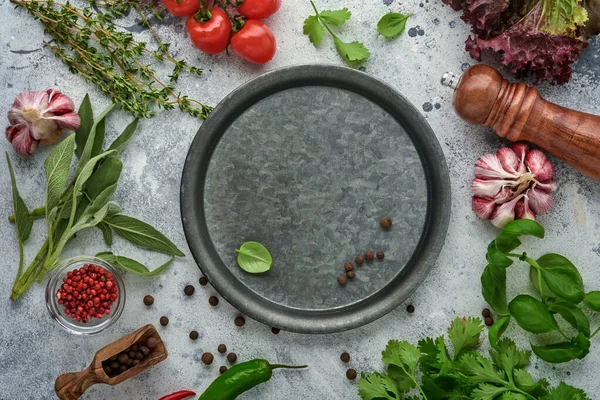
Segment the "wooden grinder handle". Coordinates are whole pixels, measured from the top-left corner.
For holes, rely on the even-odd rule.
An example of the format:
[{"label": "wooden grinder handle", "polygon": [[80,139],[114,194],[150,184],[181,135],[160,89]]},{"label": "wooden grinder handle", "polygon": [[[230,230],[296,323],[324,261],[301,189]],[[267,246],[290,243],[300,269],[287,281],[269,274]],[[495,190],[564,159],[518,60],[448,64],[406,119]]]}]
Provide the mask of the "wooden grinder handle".
[{"label": "wooden grinder handle", "polygon": [[91,369],[91,367],[79,372],[69,373],[61,375],[56,379],[55,386],[55,390],[58,397],[62,400],[78,400],[88,388],[97,383],[102,382]]},{"label": "wooden grinder handle", "polygon": [[533,143],[555,155],[589,177],[600,180],[600,117],[566,108],[547,101],[540,96],[537,90],[522,83],[508,83],[495,68],[484,65],[474,65],[466,71],[456,87],[452,81],[443,83],[456,89],[454,94],[453,105],[458,115],[468,122],[492,127],[498,135],[512,141],[525,141]]}]

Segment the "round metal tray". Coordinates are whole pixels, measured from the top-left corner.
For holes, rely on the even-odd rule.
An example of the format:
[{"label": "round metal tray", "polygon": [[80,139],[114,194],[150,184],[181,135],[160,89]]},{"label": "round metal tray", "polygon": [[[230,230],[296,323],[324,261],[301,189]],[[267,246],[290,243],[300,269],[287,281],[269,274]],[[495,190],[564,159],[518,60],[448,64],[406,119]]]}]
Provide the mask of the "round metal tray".
[{"label": "round metal tray", "polygon": [[[243,313],[268,325],[286,330],[309,333],[327,333],[355,328],[383,316],[404,301],[423,280],[433,265],[444,243],[450,212],[450,183],[444,156],[436,137],[423,117],[404,97],[383,83],[359,71],[334,66],[306,65],[276,70],[250,81],[226,97],[201,126],[191,146],[184,167],[181,188],[181,208],[184,230],[192,253],[201,270],[220,294]],[[258,241],[270,249],[274,262],[271,271],[256,275],[246,273],[237,266],[235,249],[248,240]],[[367,250],[386,252],[384,261],[375,260],[355,267],[357,277],[344,286],[337,285],[337,277],[344,273],[344,264]],[[391,216],[394,226],[385,232],[378,223],[382,216]]]}]

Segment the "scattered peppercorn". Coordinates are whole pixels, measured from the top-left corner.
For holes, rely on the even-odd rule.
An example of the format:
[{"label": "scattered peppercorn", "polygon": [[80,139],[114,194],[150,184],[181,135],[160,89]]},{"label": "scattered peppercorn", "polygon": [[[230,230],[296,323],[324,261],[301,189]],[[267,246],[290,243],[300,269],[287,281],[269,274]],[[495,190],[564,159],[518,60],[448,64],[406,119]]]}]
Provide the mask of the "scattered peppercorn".
[{"label": "scattered peppercorn", "polygon": [[347,379],[352,380],[356,379],[357,375],[357,371],[351,368],[346,371],[346,375]]},{"label": "scattered peppercorn", "polygon": [[489,327],[493,325],[494,323],[494,321],[492,317],[486,317],[485,320],[485,325]]},{"label": "scattered peppercorn", "polygon": [[381,227],[385,230],[390,230],[392,226],[392,220],[388,217],[383,217],[380,221],[380,223]]},{"label": "scattered peppercorn", "polygon": [[160,324],[163,326],[167,326],[169,322],[169,321],[168,317],[164,316],[163,315],[160,319]]},{"label": "scattered peppercorn", "polygon": [[343,363],[347,363],[349,362],[351,358],[348,352],[343,352],[340,357],[340,358]]},{"label": "scattered peppercorn", "polygon": [[348,263],[345,263],[344,267],[345,271],[352,271],[353,269],[353,265],[351,263],[347,262]]},{"label": "scattered peppercorn", "polygon": [[235,353],[231,352],[227,355],[227,360],[231,363],[235,363],[237,360],[237,355]]},{"label": "scattered peppercorn", "polygon": [[218,347],[218,352],[222,354],[226,353],[227,352],[227,348],[225,344],[220,344]]},{"label": "scattered peppercorn", "polygon": [[362,256],[357,256],[355,259],[355,263],[358,265],[362,264],[363,262],[364,261]]},{"label": "scattered peppercorn", "polygon": [[226,372],[228,368],[225,366],[221,366],[219,369],[220,374],[222,374]]},{"label": "scattered peppercorn", "polygon": [[241,327],[245,325],[245,318],[243,316],[239,316],[235,318],[234,323],[237,327]]},{"label": "scattered peppercorn", "polygon": [[407,308],[407,312],[410,313],[414,313],[415,309],[415,307],[411,304],[412,305],[408,305]]},{"label": "scattered peppercorn", "polygon": [[192,340],[197,340],[198,336],[199,336],[198,332],[194,330],[189,333],[189,338]]},{"label": "scattered peppercorn", "polygon": [[346,276],[342,275],[337,278],[338,285],[342,286],[346,285],[347,281],[347,280]]},{"label": "scattered peppercorn", "polygon": [[186,285],[184,289],[184,291],[185,295],[190,296],[192,296],[194,294],[195,290],[194,286],[190,285]]},{"label": "scattered peppercorn", "polygon": [[365,252],[364,257],[367,261],[372,261],[374,259],[374,255],[372,251],[369,250]]},{"label": "scattered peppercorn", "polygon": [[206,353],[203,353],[201,358],[203,363],[207,365],[211,365],[214,359],[214,358],[213,354],[209,352],[204,352]]},{"label": "scattered peppercorn", "polygon": [[384,252],[382,251],[378,251],[376,254],[377,259],[379,260],[383,260],[385,256]]},{"label": "scattered peppercorn", "polygon": [[154,303],[154,299],[153,296],[149,295],[145,295],[147,296],[144,296],[143,301],[146,306],[150,306]]},{"label": "scattered peppercorn", "polygon": [[209,304],[212,306],[217,306],[219,302],[219,299],[215,296],[211,296],[209,299]]},{"label": "scattered peppercorn", "polygon": [[199,280],[200,285],[202,286],[206,286],[208,283],[208,281],[206,277],[201,277]]},{"label": "scattered peppercorn", "polygon": [[271,330],[273,334],[277,334],[276,335],[280,333],[280,329],[278,328],[273,327]]},{"label": "scattered peppercorn", "polygon": [[482,316],[485,318],[490,317],[491,313],[489,309],[488,308],[484,308],[482,311]]},{"label": "scattered peppercorn", "polygon": [[355,277],[355,271],[349,271],[347,272],[346,273],[346,277],[349,279],[354,279]]}]

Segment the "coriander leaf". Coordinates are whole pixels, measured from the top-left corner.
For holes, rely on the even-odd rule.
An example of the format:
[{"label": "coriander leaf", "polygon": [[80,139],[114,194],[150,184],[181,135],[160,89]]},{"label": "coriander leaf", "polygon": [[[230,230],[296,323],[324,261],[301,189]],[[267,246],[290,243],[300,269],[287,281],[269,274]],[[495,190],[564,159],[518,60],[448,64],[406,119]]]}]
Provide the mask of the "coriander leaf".
[{"label": "coriander leaf", "polygon": [[509,304],[510,314],[523,329],[532,333],[544,333],[558,330],[558,326],[553,316],[548,310],[547,306],[538,300],[528,295],[517,295]]},{"label": "coriander leaf", "polygon": [[397,383],[400,391],[407,392],[417,385],[414,378],[417,366],[420,358],[420,352],[418,348],[405,341],[390,340],[382,354],[382,362],[389,365],[387,370]]},{"label": "coriander leaf", "polygon": [[[443,337],[439,337],[435,339],[427,338],[423,339],[418,342],[418,348],[421,354],[420,362],[419,365],[420,369],[423,374],[432,374],[439,373],[441,367],[438,358],[440,351],[438,346],[440,341],[443,343],[444,339]],[[445,349],[445,343],[444,346]]]},{"label": "coriander leaf", "polygon": [[120,154],[124,149],[125,148],[136,131],[139,120],[138,118],[135,118],[114,141],[109,147],[108,150],[117,150]]},{"label": "coriander leaf", "polygon": [[510,315],[509,314],[506,295],[506,269],[497,267],[493,265],[488,265],[484,270],[481,277],[482,290],[482,294],[487,303],[490,305],[495,312],[502,316]]},{"label": "coriander leaf", "polygon": [[486,258],[489,264],[493,265],[500,268],[507,268],[513,264],[513,260],[508,257],[495,246],[490,246],[486,255]]},{"label": "coriander leaf", "polygon": [[358,392],[360,396],[363,400],[400,400],[402,397],[396,387],[394,380],[389,376],[385,374],[373,373],[366,375],[362,372],[361,378],[358,382],[359,391]]},{"label": "coriander leaf", "polygon": [[309,36],[309,40],[314,46],[318,46],[321,42],[323,38],[324,34],[324,29],[319,19],[316,15],[314,15],[307,18],[304,23],[303,30],[304,34]]},{"label": "coriander leaf", "polygon": [[508,392],[508,391],[503,393],[501,397],[497,398],[500,400],[528,400],[530,399],[526,396],[520,393],[514,392]]},{"label": "coriander leaf", "polygon": [[335,46],[339,53],[345,60],[349,62],[360,61],[366,60],[370,55],[369,51],[365,48],[363,44],[357,41],[350,42],[348,43],[344,42],[338,38],[334,37]]},{"label": "coriander leaf", "polygon": [[548,307],[550,311],[558,313],[563,318],[573,327],[587,337],[589,337],[591,333],[590,328],[590,322],[587,316],[583,312],[580,308],[573,304],[566,302],[558,302],[556,303],[551,303]]},{"label": "coriander leaf", "polygon": [[247,272],[256,274],[259,273],[263,273],[271,269],[272,263],[272,257],[268,250],[261,244],[257,242],[251,241],[249,242],[245,242],[240,248],[235,250],[238,254],[237,261],[240,268]]},{"label": "coriander leaf", "polygon": [[395,365],[389,365],[387,369],[389,376],[394,380],[399,391],[405,393],[409,392],[416,387],[416,383],[414,379],[408,372],[401,368]]},{"label": "coriander leaf", "polygon": [[478,344],[480,335],[483,329],[480,318],[476,318],[470,317],[465,319],[457,318],[452,322],[448,332],[449,337],[453,344],[454,348],[454,358],[457,359],[460,355],[466,351],[474,349]]},{"label": "coriander leaf", "polygon": [[593,291],[586,294],[584,300],[584,304],[593,311],[596,312],[600,312],[600,291]]},{"label": "coriander leaf", "polygon": [[548,382],[544,379],[535,382],[529,372],[523,369],[517,369],[513,371],[514,382],[516,386],[520,389],[530,394],[534,395],[534,397],[538,398],[547,393]]},{"label": "coriander leaf", "polygon": [[327,23],[336,26],[342,25],[351,18],[351,13],[348,8],[344,8],[339,10],[324,10],[319,13],[319,17]]},{"label": "coriander leaf", "polygon": [[111,227],[114,231],[118,235],[131,242],[141,247],[176,256],[184,256],[184,253],[180,250],[167,238],[154,227],[144,222],[129,216],[119,214],[107,217],[104,222]]},{"label": "coriander leaf", "polygon": [[510,363],[510,369],[521,369],[527,366],[530,361],[531,352],[518,349],[513,341],[507,338],[506,338],[499,341],[496,349],[491,349],[489,352],[495,367],[500,370],[503,370],[505,365],[507,365],[507,359]]},{"label": "coriander leaf", "polygon": [[542,278],[551,290],[559,296],[567,300],[576,304],[582,301],[584,297],[583,281],[579,272],[575,266],[565,257],[557,254],[547,254],[536,260],[541,268]]},{"label": "coriander leaf", "polygon": [[113,237],[111,228],[106,224],[104,222],[100,222],[97,226],[101,231],[103,236],[103,239],[106,245],[110,247],[111,246],[112,246],[113,241]]},{"label": "coriander leaf", "polygon": [[509,390],[508,388],[495,386],[490,384],[482,383],[473,391],[472,396],[472,400],[493,400],[503,393]]},{"label": "coriander leaf", "polygon": [[63,190],[69,176],[71,163],[73,156],[75,135],[70,135],[56,146],[48,156],[44,162],[44,166],[47,180],[46,185],[46,216],[48,228],[54,222],[49,219],[49,213],[58,206]]},{"label": "coriander leaf", "polygon": [[472,352],[462,355],[459,361],[463,373],[469,377],[471,382],[475,384],[480,383],[489,383],[504,384],[505,382],[502,377],[495,371],[491,361],[478,353]]},{"label": "coriander leaf", "polygon": [[559,343],[541,346],[531,345],[533,353],[543,360],[550,363],[564,363],[581,357],[582,351],[577,345],[571,342],[562,342]]},{"label": "coriander leaf", "polygon": [[490,344],[493,348],[498,348],[497,344],[500,337],[505,331],[508,327],[510,322],[510,316],[504,316],[497,321],[496,321],[488,331],[488,337]]},{"label": "coriander leaf", "polygon": [[84,147],[86,143],[94,121],[93,118],[93,112],[89,94],[86,94],[79,108],[78,114],[79,114],[81,123],[79,128],[75,131],[75,153],[78,158],[80,157]]},{"label": "coriander leaf", "polygon": [[[426,399],[431,400],[457,399],[464,398],[464,393],[459,393],[458,396],[453,396],[453,393],[449,393],[446,389],[444,389],[443,385],[450,386],[447,379],[439,379],[439,384],[429,375],[425,374],[421,376],[422,382],[421,387]],[[422,398],[416,398],[420,400]],[[452,388],[448,389],[451,390]]]},{"label": "coriander leaf", "polygon": [[550,390],[548,395],[543,397],[542,400],[591,400],[586,394],[583,390],[571,387],[563,382],[561,382],[557,387]]},{"label": "coriander leaf", "polygon": [[378,23],[377,27],[377,31],[382,35],[388,38],[394,38],[400,35],[405,29],[407,19],[412,16],[412,14],[390,13],[383,16]]}]

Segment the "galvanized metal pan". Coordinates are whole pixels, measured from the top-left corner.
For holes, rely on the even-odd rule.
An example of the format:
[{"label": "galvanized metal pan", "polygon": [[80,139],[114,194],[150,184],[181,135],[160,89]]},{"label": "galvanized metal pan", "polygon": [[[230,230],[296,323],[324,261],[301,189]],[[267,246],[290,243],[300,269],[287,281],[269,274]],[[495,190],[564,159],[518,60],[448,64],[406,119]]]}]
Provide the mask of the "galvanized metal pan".
[{"label": "galvanized metal pan", "polygon": [[[444,242],[450,214],[450,181],[444,155],[432,130],[420,113],[401,95],[383,83],[359,71],[334,66],[306,65],[276,70],[250,81],[225,98],[198,131],[185,162],[181,187],[181,211],[185,233],[192,253],[201,270],[220,294],[243,313],[270,326],[296,332],[325,333],[351,329],[375,320],[398,306],[420,285],[434,264]],[[270,249],[274,262],[270,271],[256,275],[245,272],[237,266],[235,249],[250,240],[258,241]],[[344,286],[338,285],[337,278],[344,273],[344,264],[368,250],[384,252],[386,258],[355,266],[356,277]],[[392,230],[386,231],[379,226],[380,217],[389,216],[393,222]]]}]

